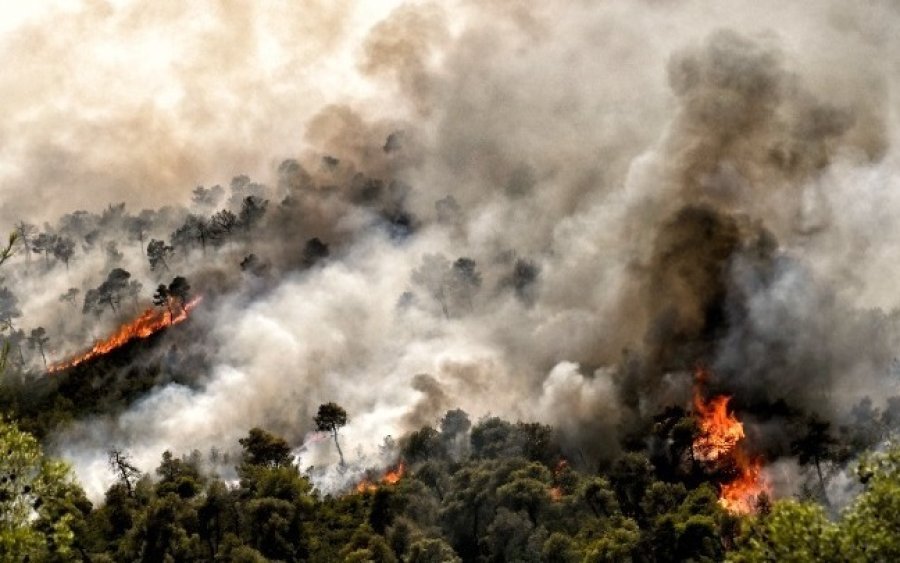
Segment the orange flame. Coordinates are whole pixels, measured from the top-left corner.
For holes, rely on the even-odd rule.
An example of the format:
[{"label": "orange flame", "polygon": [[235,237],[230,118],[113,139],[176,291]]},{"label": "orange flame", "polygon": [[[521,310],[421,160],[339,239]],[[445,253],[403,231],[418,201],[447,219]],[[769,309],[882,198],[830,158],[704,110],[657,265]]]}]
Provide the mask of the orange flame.
[{"label": "orange flame", "polygon": [[[565,458],[561,458],[554,468],[553,471],[553,478],[554,482],[557,482],[559,478],[569,467],[569,463]],[[559,502],[565,494],[563,487],[558,483],[548,489],[549,495],[552,502]]]},{"label": "orange flame", "polygon": [[739,470],[738,476],[733,480],[721,485],[719,502],[723,507],[732,512],[742,514],[749,514],[755,510],[757,500],[762,493],[770,494],[770,487],[762,471],[762,462],[758,459],[748,459],[742,455],[736,459],[736,464]]},{"label": "orange flame", "polygon": [[549,495],[552,502],[560,502],[564,494],[561,487],[556,486],[549,488]]},{"label": "orange flame", "polygon": [[58,372],[78,365],[99,356],[104,355],[134,340],[146,338],[165,328],[178,324],[186,320],[189,314],[202,300],[202,296],[198,296],[186,303],[175,312],[167,309],[160,311],[154,308],[148,309],[133,321],[121,326],[109,337],[101,341],[96,342],[90,350],[68,360],[51,365],[48,369],[49,373]]},{"label": "orange flame", "polygon": [[397,483],[401,480],[405,473],[405,465],[402,461],[394,468],[389,470],[382,478],[382,484],[393,485]]},{"label": "orange flame", "polygon": [[728,412],[728,404],[731,398],[724,396],[715,396],[706,403],[698,390],[694,392],[694,410],[698,418],[699,434],[693,443],[694,457],[704,461],[715,461],[729,455],[745,436],[743,425],[734,415]]},{"label": "orange flame", "polygon": [[692,448],[695,459],[716,464],[731,463],[737,471],[737,477],[720,485],[719,503],[728,510],[736,513],[747,514],[754,510],[755,501],[762,492],[769,493],[770,487],[763,473],[761,460],[749,458],[742,448],[745,434],[743,425],[734,414],[727,411],[731,397],[719,395],[705,401],[701,390],[709,374],[702,367],[696,372],[693,400],[694,411],[698,421],[698,434],[693,441]]},{"label": "orange flame", "polygon": [[[380,480],[381,485],[395,485],[402,479],[406,471],[405,462],[401,461],[395,467],[390,469],[384,473]],[[368,478],[365,478],[356,485],[357,493],[375,492],[380,486]]]}]

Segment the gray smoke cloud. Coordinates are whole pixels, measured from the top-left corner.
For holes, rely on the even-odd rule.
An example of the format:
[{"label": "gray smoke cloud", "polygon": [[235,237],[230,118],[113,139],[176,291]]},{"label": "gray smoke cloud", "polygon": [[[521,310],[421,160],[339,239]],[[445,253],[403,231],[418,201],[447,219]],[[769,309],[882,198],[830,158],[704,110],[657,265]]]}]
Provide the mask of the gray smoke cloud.
[{"label": "gray smoke cloud", "polygon": [[[61,212],[125,200],[130,207],[186,204],[190,188],[246,173],[265,182],[270,205],[261,235],[206,257],[198,250],[180,264],[192,284],[215,294],[195,316],[198,345],[209,364],[188,383],[163,383],[120,414],[77,421],[52,437],[57,451],[71,460],[93,496],[109,484],[104,452],[113,443],[132,451],[141,468],[152,469],[164,449],[229,448],[255,424],[283,434],[297,447],[302,465],[334,465],[333,445],[310,434],[317,404],[333,400],[347,408],[351,421],[341,434],[354,463],[376,460],[382,440],[436,420],[448,408],[554,424],[566,444],[593,460],[614,457],[623,436],[640,431],[663,405],[686,404],[692,366],[700,360],[715,370],[714,389],[730,392],[752,420],[760,406],[779,399],[838,422],[862,396],[886,397],[898,387],[890,369],[898,345],[897,299],[891,283],[900,246],[897,129],[898,46],[894,33],[900,14],[892,2],[795,4],[768,2],[574,2],[562,7],[499,0],[455,3],[389,2],[365,9],[348,2],[265,5],[159,4],[160,8],[92,3],[72,13],[52,11],[6,33],[0,52],[22,54],[22,68],[41,69],[33,81],[5,72],[0,89],[14,93],[0,136],[8,146],[2,170],[3,221],[50,219]],[[95,286],[106,274],[99,255],[86,253],[64,281],[29,293],[24,312],[43,323],[58,312],[57,295],[70,285]],[[65,320],[71,350],[113,323]],[[126,254],[127,268],[149,288],[158,280],[134,250]],[[251,251],[271,269],[259,280],[234,266]],[[330,246],[329,257],[310,266],[303,244],[314,236]],[[185,213],[175,209],[157,234],[167,238]],[[112,77],[142,53],[152,57],[120,79]],[[103,45],[121,45],[120,54],[96,64]],[[182,31],[165,50],[157,36]],[[33,288],[27,275],[10,274],[10,281]],[[340,478],[329,474],[319,485],[338,488]]]}]

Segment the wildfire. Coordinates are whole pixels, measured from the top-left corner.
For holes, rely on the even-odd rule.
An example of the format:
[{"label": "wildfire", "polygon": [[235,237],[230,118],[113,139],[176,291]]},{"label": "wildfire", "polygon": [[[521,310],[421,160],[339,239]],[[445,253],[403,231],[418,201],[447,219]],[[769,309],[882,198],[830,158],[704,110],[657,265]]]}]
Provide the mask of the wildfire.
[{"label": "wildfire", "polygon": [[178,324],[186,320],[190,312],[202,301],[202,296],[198,296],[179,307],[160,311],[154,308],[148,309],[138,317],[132,321],[119,327],[112,335],[103,340],[96,342],[90,350],[68,360],[54,364],[48,368],[49,373],[53,373],[73,367],[99,356],[104,355],[134,340],[146,338],[165,328]]},{"label": "wildfire", "polygon": [[698,433],[692,444],[693,455],[697,459],[717,465],[732,465],[738,474],[733,479],[720,485],[719,503],[729,511],[745,514],[753,511],[756,499],[762,492],[769,493],[769,486],[762,471],[762,462],[747,455],[743,448],[745,434],[743,425],[728,408],[731,397],[719,395],[707,400],[703,397],[702,388],[709,375],[702,367],[696,372],[693,400],[694,411],[698,422]]},{"label": "wildfire", "polygon": [[[396,466],[385,472],[379,481],[381,485],[395,485],[402,479],[406,471],[405,463],[401,460]],[[373,492],[379,488],[379,485],[368,478],[365,478],[356,485],[356,490],[358,493]]]},{"label": "wildfire", "polygon": [[757,498],[763,493],[769,494],[769,486],[762,472],[762,462],[758,459],[745,459],[736,462],[740,471],[735,479],[721,485],[719,503],[729,511],[742,514],[747,514],[755,511]]},{"label": "wildfire", "polygon": [[564,494],[561,487],[557,486],[549,488],[549,494],[551,501],[556,502],[561,501]]},{"label": "wildfire", "polygon": [[553,479],[556,484],[549,488],[549,494],[551,501],[556,502],[561,501],[565,493],[562,486],[558,482],[560,477],[568,468],[569,464],[567,460],[563,458],[558,462],[553,471]]},{"label": "wildfire", "polygon": [[694,410],[698,418],[699,434],[693,443],[694,457],[703,461],[715,461],[729,455],[735,448],[740,440],[745,437],[743,425],[734,415],[728,412],[728,404],[731,398],[724,396],[715,396],[706,403],[697,388],[694,393]]}]

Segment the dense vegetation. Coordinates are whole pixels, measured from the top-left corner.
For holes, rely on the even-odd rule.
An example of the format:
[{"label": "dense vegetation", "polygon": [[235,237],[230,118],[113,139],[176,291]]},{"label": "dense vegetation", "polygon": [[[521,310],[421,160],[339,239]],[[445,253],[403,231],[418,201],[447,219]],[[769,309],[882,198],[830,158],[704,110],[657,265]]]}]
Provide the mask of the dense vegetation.
[{"label": "dense vegetation", "polygon": [[[846,416],[820,420],[812,410],[769,397],[737,398],[735,403],[759,425],[778,426],[778,437],[758,446],[762,459],[796,461],[802,483],[798,499],[759,499],[755,516],[738,516],[721,508],[717,487],[734,475],[734,466],[705,463],[694,455],[696,416],[675,401],[645,411],[640,389],[626,385],[618,391],[636,416],[603,456],[580,450],[578,442],[546,425],[489,417],[474,421],[457,409],[383,447],[389,458],[407,471],[397,482],[382,483],[380,468],[372,468],[369,486],[355,488],[356,455],[341,449],[340,430],[354,414],[327,402],[287,439],[256,427],[222,451],[164,452],[156,471],[142,474],[127,450],[109,450],[109,472],[116,480],[99,502],[91,502],[65,463],[44,457],[40,445],[76,422],[119,415],[166,384],[200,387],[214,357],[200,342],[209,329],[202,318],[137,341],[47,377],[49,362],[83,346],[94,325],[111,326],[135,318],[149,302],[171,317],[200,291],[209,304],[224,295],[255,296],[276,287],[282,275],[297,275],[335,258],[346,235],[313,225],[296,227],[293,219],[304,201],[324,205],[339,197],[332,190],[308,191],[306,175],[288,160],[280,169],[284,199],[269,205],[270,190],[243,177],[234,178],[227,202],[222,187],[194,189],[191,207],[129,213],[119,204],[100,213],[74,212],[41,229],[23,222],[0,252],[0,265],[20,250],[23,259],[3,266],[12,277],[0,280],[0,464],[0,561],[491,561],[883,561],[900,559],[900,450],[892,448],[861,458],[860,453],[885,445],[900,424],[900,398],[888,397],[881,409],[865,398]],[[412,308],[449,322],[474,315],[487,300],[505,295],[524,311],[533,305],[542,270],[533,262],[512,252],[501,262],[478,262],[467,256],[424,255],[410,274],[410,289],[397,297],[397,309]],[[392,243],[400,245],[415,232],[417,221],[403,209],[404,187],[352,174],[342,198],[369,209]],[[315,485],[321,467],[299,467],[291,451],[305,431],[313,428],[335,447],[334,471],[343,476],[344,488],[326,493]],[[46,286],[65,271],[69,289],[49,300],[69,312],[45,328],[23,313],[25,300],[41,297],[25,288]],[[830,479],[855,469],[860,494],[842,510],[828,493]],[[673,343],[680,353],[651,369],[686,372],[708,343]],[[460,206],[450,196],[435,203],[439,222],[456,225]],[[279,253],[268,247],[278,237],[300,241]],[[68,277],[70,267],[84,275]]]},{"label": "dense vegetation", "polygon": [[0,446],[5,454],[0,461],[0,550],[5,561],[378,561],[382,562],[513,561],[581,562],[586,561],[886,561],[900,558],[900,448],[865,457],[855,470],[864,492],[835,520],[828,519],[825,508],[812,501],[760,499],[757,516],[740,518],[720,508],[714,487],[706,482],[691,488],[682,482],[661,480],[655,466],[641,453],[626,454],[603,472],[577,471],[561,458],[550,427],[488,418],[471,426],[465,412],[448,411],[438,428],[426,427],[401,439],[396,449],[409,470],[399,481],[326,496],[314,489],[308,475],[296,465],[286,441],[257,427],[241,439],[236,481],[229,482],[212,473],[200,452],[177,456],[165,451],[153,475],[140,474],[124,451],[110,451],[110,470],[117,478],[96,507],[87,500],[64,463],[43,457],[37,441],[10,421],[0,424]]}]

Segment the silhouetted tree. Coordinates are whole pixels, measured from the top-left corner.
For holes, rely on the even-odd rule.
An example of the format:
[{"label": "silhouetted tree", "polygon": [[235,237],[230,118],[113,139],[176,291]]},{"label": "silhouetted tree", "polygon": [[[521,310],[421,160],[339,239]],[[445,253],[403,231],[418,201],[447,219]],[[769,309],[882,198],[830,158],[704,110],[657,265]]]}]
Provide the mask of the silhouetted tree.
[{"label": "silhouetted tree", "polygon": [[17,242],[20,238],[20,235],[15,231],[9,234],[7,245],[4,247],[0,248],[0,266],[15,254],[15,246]]},{"label": "silhouetted tree", "polygon": [[71,287],[64,293],[60,295],[59,300],[61,302],[65,302],[70,303],[73,307],[76,306],[76,302],[77,298],[81,291],[77,288]]},{"label": "silhouetted tree", "polygon": [[531,303],[534,299],[533,290],[541,269],[535,263],[521,258],[516,260],[513,266],[513,270],[508,279],[508,283],[513,289],[518,297],[527,303]]},{"label": "silhouetted tree", "polygon": [[121,202],[116,204],[108,204],[106,209],[103,210],[98,221],[98,224],[103,231],[108,231],[122,227],[125,219],[125,202]]},{"label": "silhouetted tree", "polygon": [[828,503],[826,491],[824,474],[822,468],[822,463],[835,457],[837,441],[831,433],[831,426],[829,422],[823,421],[815,417],[807,419],[805,432],[802,436],[791,443],[791,452],[798,457],[799,464],[804,465],[812,463],[816,471],[823,500]]},{"label": "silhouetted tree", "polygon": [[210,221],[203,217],[192,214],[186,218],[185,223],[172,233],[171,238],[173,246],[180,247],[188,247],[194,244],[195,241],[199,243],[203,252],[206,252],[206,245],[211,241],[214,236],[213,226]]},{"label": "silhouetted tree", "polygon": [[170,319],[174,317],[171,306],[171,296],[168,287],[164,284],[159,284],[152,298],[154,306],[163,307],[168,311]]},{"label": "silhouetted tree", "polygon": [[196,187],[192,193],[192,202],[197,206],[207,211],[213,208],[219,204],[223,198],[225,193],[223,187],[216,185],[208,189],[202,186]]},{"label": "silhouetted tree", "polygon": [[15,232],[25,251],[26,255],[26,260],[30,261],[31,247],[32,238],[35,236],[38,231],[37,227],[34,225],[23,222],[25,221],[21,221],[15,225]]},{"label": "silhouetted tree", "polygon": [[92,312],[99,314],[104,304],[108,305],[115,314],[123,298],[128,295],[129,280],[131,276],[130,273],[120,268],[115,268],[109,272],[106,280],[99,287],[89,290],[85,295],[85,299],[83,309],[83,313]]},{"label": "silhouetted tree", "polygon": [[176,276],[168,286],[168,293],[172,298],[177,300],[183,311],[187,301],[191,288],[186,278],[181,276]]},{"label": "silhouetted tree", "polygon": [[143,210],[139,215],[129,217],[126,221],[126,228],[131,239],[139,242],[142,253],[145,252],[144,245],[144,240],[146,235],[152,224],[152,212],[149,210]]},{"label": "silhouetted tree", "polygon": [[122,261],[124,257],[123,253],[119,251],[117,243],[114,241],[108,241],[105,245],[104,249],[107,259],[107,265],[113,265],[118,264]]},{"label": "silhouetted tree", "polygon": [[265,213],[269,200],[265,200],[260,197],[251,195],[246,197],[242,200],[241,207],[238,216],[240,225],[244,228],[245,232],[249,232],[259,221]]},{"label": "silhouetted tree", "polygon": [[272,468],[290,466],[293,462],[290,448],[286,441],[260,428],[256,427],[250,430],[247,437],[238,440],[243,449],[242,462],[251,465]]},{"label": "silhouetted tree", "polygon": [[212,216],[211,221],[215,235],[219,239],[226,238],[231,235],[237,226],[238,222],[237,216],[229,210],[225,209],[217,212]]},{"label": "silhouetted tree", "polygon": [[73,240],[67,237],[58,237],[55,241],[52,251],[55,258],[63,262],[68,270],[69,266],[69,262],[73,255],[74,254],[75,244]]},{"label": "silhouetted tree", "polygon": [[332,434],[335,444],[339,454],[341,467],[345,465],[345,463],[338,439],[338,429],[346,425],[348,419],[346,411],[334,402],[329,402],[319,406],[318,411],[314,419],[315,424],[318,431],[326,431]]},{"label": "silhouetted tree", "polygon": [[11,329],[13,326],[13,319],[21,317],[21,312],[18,307],[18,298],[6,287],[0,287],[0,325]]},{"label": "silhouetted tree", "polygon": [[168,271],[169,269],[167,262],[167,259],[173,255],[174,249],[172,246],[166,245],[164,241],[154,239],[149,242],[147,249],[147,255],[151,270],[156,270],[160,265]]},{"label": "silhouetted tree", "polygon": [[29,349],[38,350],[42,358],[45,367],[46,369],[47,363],[45,353],[45,345],[49,342],[49,338],[46,335],[46,330],[42,327],[38,327],[31,330],[30,334],[28,337],[28,343]]},{"label": "silhouetted tree", "polygon": [[131,456],[121,449],[115,448],[108,451],[108,465],[111,471],[115,473],[119,481],[125,486],[129,496],[134,497],[134,483],[141,477],[141,472],[131,463]]},{"label": "silhouetted tree", "polygon": [[49,265],[49,255],[52,253],[56,243],[56,236],[50,233],[40,233],[32,239],[31,247],[33,252],[37,254],[43,254],[45,260],[45,264]]},{"label": "silhouetted tree", "polygon": [[7,333],[4,344],[8,346],[9,350],[16,350],[17,362],[22,367],[25,363],[24,355],[22,351],[22,344],[28,340],[23,329],[13,329],[9,328]]}]

